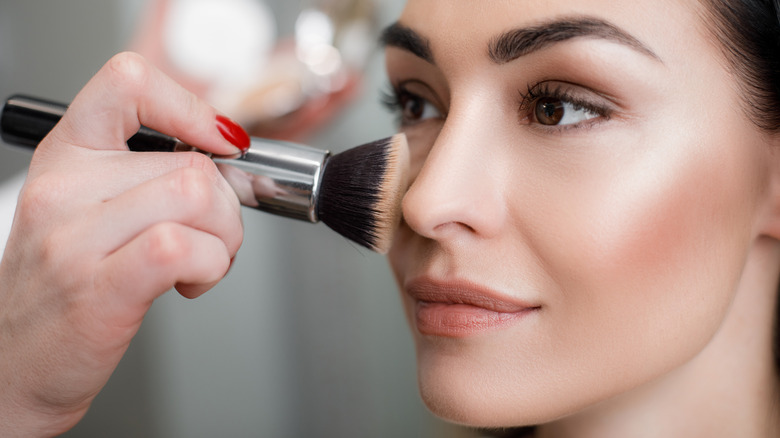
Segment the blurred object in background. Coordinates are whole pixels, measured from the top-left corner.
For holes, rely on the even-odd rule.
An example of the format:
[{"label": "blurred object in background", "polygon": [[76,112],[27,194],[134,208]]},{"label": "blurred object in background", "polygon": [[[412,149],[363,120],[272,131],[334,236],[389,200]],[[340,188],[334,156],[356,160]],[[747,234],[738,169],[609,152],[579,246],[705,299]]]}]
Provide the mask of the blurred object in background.
[{"label": "blurred object in background", "polygon": [[206,86],[205,95],[212,100],[228,93],[242,93],[260,77],[266,66],[276,38],[276,24],[271,12],[264,2],[255,0],[160,0],[170,4],[163,24],[162,41],[165,55],[177,72]]},{"label": "blurred object in background", "polygon": [[361,79],[361,74],[375,46],[377,23],[375,4],[369,0],[325,0],[311,3],[299,13],[294,25],[294,35],[278,37],[276,19],[266,3],[258,0],[154,0],[149,3],[145,17],[130,48],[143,54],[183,85],[201,96],[247,128],[252,135],[289,140],[302,140],[329,120],[356,96]]}]

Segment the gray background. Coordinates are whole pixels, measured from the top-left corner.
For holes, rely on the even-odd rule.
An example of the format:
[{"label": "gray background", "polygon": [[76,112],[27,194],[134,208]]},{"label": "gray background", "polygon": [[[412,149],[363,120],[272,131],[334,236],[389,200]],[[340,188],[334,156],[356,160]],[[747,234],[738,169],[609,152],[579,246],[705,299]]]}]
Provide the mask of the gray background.
[{"label": "gray background", "polygon": [[[98,437],[370,437],[455,436],[455,430],[432,417],[421,404],[416,388],[413,348],[385,258],[351,245],[324,226],[289,221],[254,211],[244,211],[246,239],[229,276],[211,292],[196,300],[188,300],[170,292],[154,304],[128,353],[84,420],[65,436]],[[0,95],[23,92],[68,102],[111,55],[125,48],[142,5],[142,0],[18,0],[0,0]],[[384,80],[381,54],[378,50],[369,67],[362,97],[310,143],[334,150],[394,133],[392,117],[379,107],[378,96]],[[4,181],[24,170],[30,155],[4,146],[0,150],[0,179]],[[269,2],[276,13],[281,34],[289,31],[301,3],[281,0]],[[403,4],[398,1],[380,2],[382,25],[386,25],[396,18]]]}]

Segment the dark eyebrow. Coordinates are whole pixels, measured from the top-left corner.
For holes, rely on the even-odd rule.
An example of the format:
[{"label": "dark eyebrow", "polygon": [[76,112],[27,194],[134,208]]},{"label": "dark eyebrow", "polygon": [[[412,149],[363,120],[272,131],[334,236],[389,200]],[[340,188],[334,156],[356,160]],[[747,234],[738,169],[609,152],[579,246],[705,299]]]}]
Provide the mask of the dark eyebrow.
[{"label": "dark eyebrow", "polygon": [[498,64],[503,64],[554,44],[575,38],[585,37],[606,39],[626,45],[635,50],[660,62],[659,57],[636,38],[608,22],[599,19],[584,17],[558,20],[531,27],[514,29],[504,33],[491,41],[488,50],[488,54],[491,60]]},{"label": "dark eyebrow", "polygon": [[430,48],[429,41],[411,29],[397,22],[385,28],[380,37],[380,43],[384,46],[391,46],[400,48],[408,51],[428,62],[434,64],[433,54]]}]

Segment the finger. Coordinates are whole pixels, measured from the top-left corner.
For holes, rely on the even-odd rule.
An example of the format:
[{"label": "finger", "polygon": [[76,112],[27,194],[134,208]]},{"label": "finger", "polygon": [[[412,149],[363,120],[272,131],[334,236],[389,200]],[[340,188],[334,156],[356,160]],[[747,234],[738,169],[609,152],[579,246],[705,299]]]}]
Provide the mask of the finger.
[{"label": "finger", "polygon": [[[198,297],[212,288],[220,281],[215,281],[211,283],[201,284],[192,285],[194,284],[186,284],[182,283],[175,285],[176,290],[183,296],[187,298],[193,299]],[[235,256],[231,258],[227,271],[225,273],[226,276],[232,267],[235,260]]]},{"label": "finger", "polygon": [[[54,163],[50,161],[43,167],[47,170],[55,165],[63,171],[67,171],[67,182],[77,190],[81,190],[85,196],[101,202],[111,199],[144,182],[183,168],[191,168],[203,171],[216,188],[230,198],[236,197],[235,191],[225,179],[216,165],[209,157],[201,153],[189,152],[164,153],[146,152],[142,153],[124,152],[104,153],[81,148]],[[28,181],[42,173],[37,166]],[[40,156],[34,158],[39,166],[44,161]]]},{"label": "finger", "polygon": [[212,289],[220,281],[214,281],[210,283],[200,284],[191,284],[179,283],[174,286],[178,293],[184,297],[190,299],[194,299],[202,295],[206,292]]},{"label": "finger", "polygon": [[219,191],[215,186],[215,177],[197,168],[185,167],[140,184],[116,197],[96,206],[94,213],[85,222],[84,230],[92,234],[93,238],[100,246],[99,251],[105,253],[111,252],[156,223],[165,222],[176,222],[214,235],[223,241],[231,256],[235,255],[241,245],[243,230],[239,204],[235,194],[228,188]]},{"label": "finger", "polygon": [[87,84],[75,98],[62,120],[52,131],[52,135],[63,142],[95,149],[126,149],[125,142],[143,125],[178,138],[188,144],[217,154],[226,155],[234,154],[248,139],[244,131],[236,126],[228,126],[232,143],[220,132],[220,126],[224,132],[227,122],[218,123],[216,110],[157,69],[140,55],[126,52],[113,56]]},{"label": "finger", "polygon": [[111,313],[116,324],[136,324],[156,298],[177,284],[187,284],[194,289],[212,286],[226,274],[230,264],[229,252],[222,241],[213,235],[175,223],[161,223],[149,228],[105,259],[99,265],[99,279],[103,292],[103,307]]},{"label": "finger", "polygon": [[[216,233],[223,229],[230,250],[237,250],[242,238],[240,207],[236,194],[219,173],[213,161],[199,153],[137,153],[125,152],[116,154],[99,153],[94,159],[75,160],[68,166],[69,174],[63,176],[62,171],[51,171],[29,176],[18,203],[17,214],[22,214],[26,221],[39,227],[52,223],[53,216],[58,218],[53,224],[63,225],[66,218],[71,218],[75,241],[92,242],[96,253],[107,254],[156,222],[177,221]],[[82,150],[80,156],[90,151]],[[82,162],[89,162],[88,166],[83,166]]]}]

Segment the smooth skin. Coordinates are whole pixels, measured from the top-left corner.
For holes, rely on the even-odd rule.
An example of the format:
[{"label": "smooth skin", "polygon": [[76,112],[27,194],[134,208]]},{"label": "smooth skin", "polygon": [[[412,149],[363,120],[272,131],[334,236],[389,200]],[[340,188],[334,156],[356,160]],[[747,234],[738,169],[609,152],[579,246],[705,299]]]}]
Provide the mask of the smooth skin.
[{"label": "smooth skin", "polygon": [[[411,150],[413,179],[403,202],[404,223],[389,255],[416,344],[421,395],[433,413],[455,422],[484,427],[538,425],[537,437],[778,437],[778,380],[772,357],[772,341],[780,266],[780,137],[758,129],[748,118],[736,78],[729,73],[719,45],[704,24],[699,3],[673,0],[630,2],[583,0],[457,2],[410,0],[398,22],[431,52],[427,56],[401,40],[389,43],[386,53],[388,75]],[[504,301],[527,303],[534,310],[482,327],[452,303],[438,303],[441,313],[425,313],[431,305],[413,292],[421,286],[446,292],[447,284],[487,291]],[[490,44],[510,30],[584,19],[606,23],[629,39],[603,30],[544,44],[500,64],[488,56]],[[557,118],[547,105],[551,99],[561,105],[566,118]]]},{"label": "smooth skin", "polygon": [[197,153],[135,153],[127,151],[125,141],[143,124],[215,154],[230,155],[239,152],[216,129],[216,111],[154,68],[141,56],[126,52],[113,57],[80,92],[61,121],[36,149],[20,198],[12,230],[0,269],[0,373],[2,377],[0,436],[52,436],[70,429],[82,416],[114,370],[154,299],[174,286],[185,297],[195,298],[206,291],[225,275],[241,243],[243,231],[237,197],[208,157]]}]

